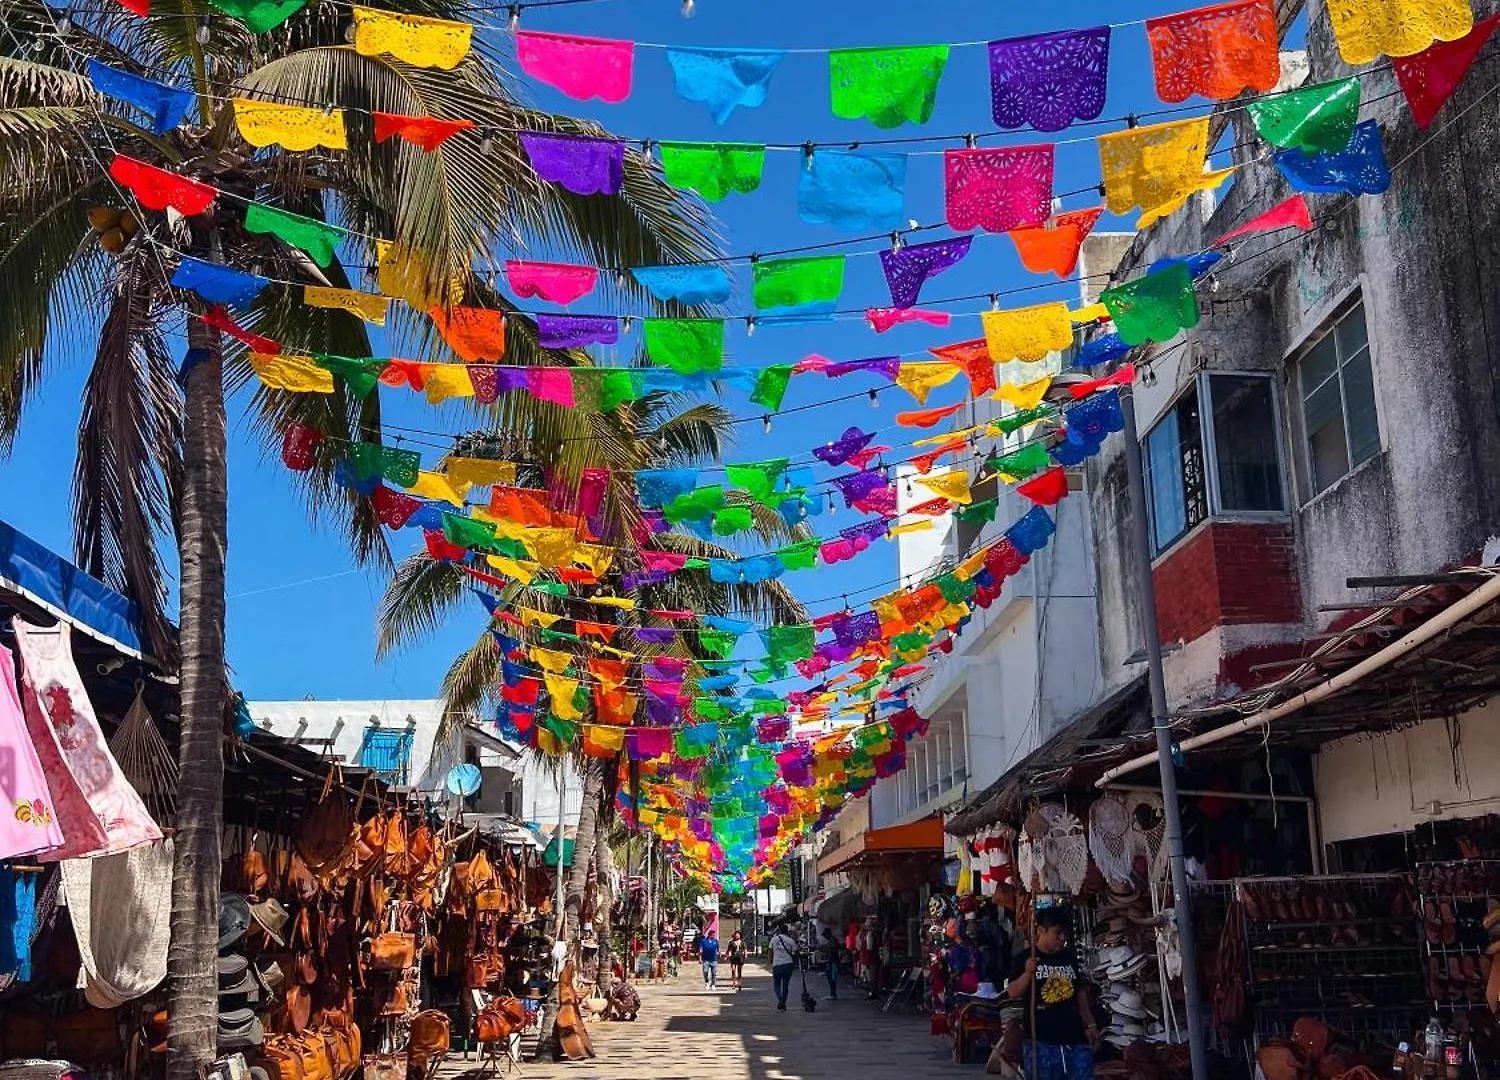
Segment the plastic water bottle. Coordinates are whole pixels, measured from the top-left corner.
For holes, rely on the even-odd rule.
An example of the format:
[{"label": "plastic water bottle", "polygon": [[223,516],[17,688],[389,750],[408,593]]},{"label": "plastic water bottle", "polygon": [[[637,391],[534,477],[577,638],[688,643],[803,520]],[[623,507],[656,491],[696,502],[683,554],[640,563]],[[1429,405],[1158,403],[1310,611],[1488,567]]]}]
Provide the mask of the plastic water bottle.
[{"label": "plastic water bottle", "polygon": [[1443,1061],[1444,1030],[1437,1016],[1432,1016],[1424,1031],[1424,1062],[1431,1063],[1441,1066]]}]

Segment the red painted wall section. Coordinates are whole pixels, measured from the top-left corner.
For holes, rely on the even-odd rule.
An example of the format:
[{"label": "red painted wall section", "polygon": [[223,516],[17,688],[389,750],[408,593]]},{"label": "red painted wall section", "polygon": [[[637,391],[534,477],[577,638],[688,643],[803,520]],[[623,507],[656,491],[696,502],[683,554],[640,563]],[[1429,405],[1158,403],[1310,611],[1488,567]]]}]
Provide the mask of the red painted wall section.
[{"label": "red painted wall section", "polygon": [[1213,521],[1156,563],[1153,573],[1156,588],[1160,637],[1163,644],[1192,641],[1218,625],[1296,623],[1302,619],[1293,536],[1288,523],[1250,523]]}]

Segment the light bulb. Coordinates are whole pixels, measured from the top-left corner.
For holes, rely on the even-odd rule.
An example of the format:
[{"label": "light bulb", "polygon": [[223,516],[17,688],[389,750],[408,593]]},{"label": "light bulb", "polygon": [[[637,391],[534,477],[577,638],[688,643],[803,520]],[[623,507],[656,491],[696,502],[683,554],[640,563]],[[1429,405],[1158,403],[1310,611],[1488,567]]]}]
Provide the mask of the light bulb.
[{"label": "light bulb", "polygon": [[876,389],[872,388],[868,391],[868,395],[872,408],[878,409],[879,405],[878,395]]},{"label": "light bulb", "polygon": [[682,0],[681,9],[681,15],[685,18],[691,18],[695,13],[695,5],[694,0]]},{"label": "light bulb", "polygon": [[765,433],[769,434],[772,430],[772,417],[768,414],[763,417],[763,428]]},{"label": "light bulb", "polygon": [[494,149],[494,139],[488,135],[482,138],[479,149],[481,154],[488,155],[492,154]]},{"label": "light bulb", "polygon": [[520,22],[521,6],[518,4],[512,4],[509,9],[508,29],[513,33],[517,31]]},{"label": "light bulb", "polygon": [[199,23],[195,31],[195,40],[200,45],[207,45],[211,39],[211,30],[207,18],[203,18]]},{"label": "light bulb", "polygon": [[70,31],[72,27],[71,19],[66,11],[57,19],[55,26],[56,32],[59,37],[65,37]]},{"label": "light bulb", "polygon": [[746,316],[746,331],[748,337],[753,337],[757,326],[757,321],[755,316]]}]

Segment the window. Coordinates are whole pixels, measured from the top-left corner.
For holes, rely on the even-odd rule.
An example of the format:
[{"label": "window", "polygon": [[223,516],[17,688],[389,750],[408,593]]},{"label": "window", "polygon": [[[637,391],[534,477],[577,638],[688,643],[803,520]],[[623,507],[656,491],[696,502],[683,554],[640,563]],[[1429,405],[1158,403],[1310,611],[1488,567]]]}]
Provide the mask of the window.
[{"label": "window", "polygon": [[1152,554],[1160,554],[1212,515],[1284,514],[1285,509],[1273,388],[1270,376],[1261,374],[1204,373],[1147,433],[1142,450],[1147,491]]},{"label": "window", "polygon": [[1308,497],[1315,496],[1380,451],[1380,440],[1366,326],[1362,302],[1356,304],[1302,355],[1297,364],[1297,383],[1301,428],[1300,478]]},{"label": "window", "polygon": [[408,730],[384,730],[372,727],[366,730],[360,752],[359,765],[373,771],[381,779],[389,783],[406,784],[408,763],[414,734]]},{"label": "window", "polygon": [[1144,458],[1149,502],[1152,544],[1154,552],[1164,550],[1208,516],[1208,509],[1197,392],[1196,387],[1185,393],[1147,435]]}]

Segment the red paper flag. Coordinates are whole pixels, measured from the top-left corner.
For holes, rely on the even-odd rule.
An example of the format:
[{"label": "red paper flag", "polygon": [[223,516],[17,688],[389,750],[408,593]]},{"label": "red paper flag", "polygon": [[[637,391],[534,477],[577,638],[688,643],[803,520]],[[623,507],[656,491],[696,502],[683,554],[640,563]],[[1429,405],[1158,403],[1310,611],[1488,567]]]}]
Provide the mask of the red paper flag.
[{"label": "red paper flag", "polygon": [[1392,59],[1395,73],[1417,126],[1426,128],[1459,86],[1500,20],[1499,13],[1478,22],[1466,36],[1451,42],[1438,41],[1422,52],[1412,56]]},{"label": "red paper flag", "polygon": [[421,500],[404,493],[395,491],[382,485],[377,487],[372,497],[372,504],[381,523],[392,529],[402,528],[421,505]]},{"label": "red paper flag", "polygon": [[211,205],[218,192],[213,186],[179,175],[117,153],[109,167],[109,173],[112,178],[132,191],[144,206],[161,212],[169,207],[187,216],[201,214]]},{"label": "red paper flag", "polygon": [[201,318],[205,325],[227,334],[244,344],[253,351],[271,355],[279,355],[283,348],[279,342],[259,334],[244,329],[231,317],[223,307],[213,305]]},{"label": "red paper flag", "polygon": [[133,13],[146,18],[149,14],[149,0],[119,0],[120,5]]},{"label": "red paper flag", "polygon": [[1280,78],[1279,41],[1276,7],[1273,0],[1239,0],[1146,20],[1158,97],[1172,105],[1196,94],[1220,101],[1232,98],[1246,90],[1264,92],[1273,89]]},{"label": "red paper flag", "polygon": [[[911,460],[919,472],[923,475],[930,473],[938,459],[948,454],[962,451],[967,445],[967,439],[962,435],[958,435],[940,445],[931,451],[915,456]],[[931,502],[944,504],[944,510],[939,512],[945,512],[947,501],[942,499],[938,499]]]},{"label": "red paper flag", "polygon": [[981,338],[929,349],[931,354],[964,370],[970,382],[972,397],[996,390],[995,362],[990,353],[986,339]]},{"label": "red paper flag", "polygon": [[[283,432],[282,458],[285,465],[290,469],[296,471],[308,471],[315,462],[315,450],[323,438],[322,433],[311,427],[292,421]],[[377,489],[377,496],[381,489]]]},{"label": "red paper flag", "polygon": [[[424,530],[424,537],[429,555],[439,561],[463,562],[467,555],[467,549],[448,541],[441,530]],[[503,586],[510,584],[503,579],[496,579]]]},{"label": "red paper flag", "polygon": [[918,514],[935,517],[942,516],[951,510],[952,504],[948,499],[939,497],[911,507],[905,512],[909,514]]},{"label": "red paper flag", "polygon": [[1097,391],[1113,386],[1127,386],[1133,383],[1136,369],[1132,363],[1128,363],[1110,375],[1074,384],[1069,389],[1074,399],[1082,399]]},{"label": "red paper flag", "polygon": [[990,548],[983,561],[985,569],[989,571],[997,589],[1006,578],[1018,572],[1028,561],[1028,557],[1020,553],[1009,539],[1003,539]]},{"label": "red paper flag", "polygon": [[1065,469],[1059,466],[1050,469],[1033,479],[1016,487],[1017,493],[1039,505],[1053,506],[1066,496],[1068,491]]},{"label": "red paper flag", "polygon": [[1302,194],[1297,194],[1222,236],[1213,245],[1218,246],[1240,236],[1295,226],[1302,231],[1312,230],[1313,225],[1305,198]]},{"label": "red paper flag", "polygon": [[435,151],[445,141],[460,130],[472,129],[475,125],[471,119],[444,120],[428,116],[410,116],[373,111],[375,140],[379,143],[397,136],[429,153]]}]

